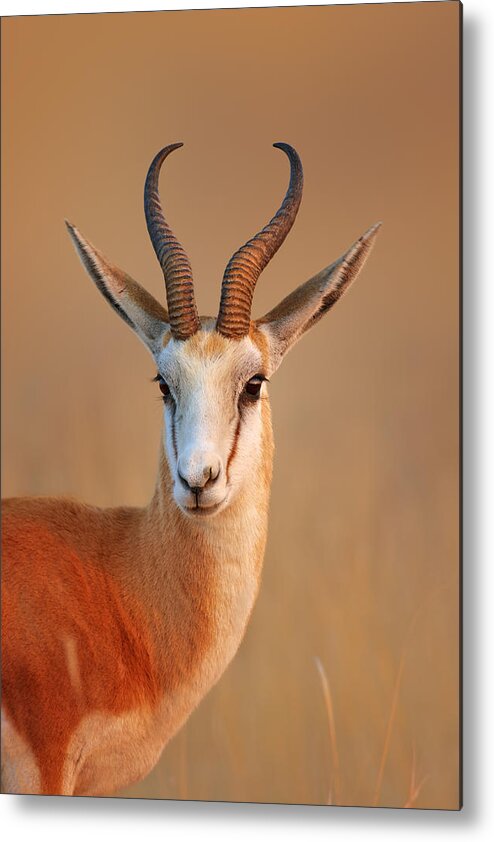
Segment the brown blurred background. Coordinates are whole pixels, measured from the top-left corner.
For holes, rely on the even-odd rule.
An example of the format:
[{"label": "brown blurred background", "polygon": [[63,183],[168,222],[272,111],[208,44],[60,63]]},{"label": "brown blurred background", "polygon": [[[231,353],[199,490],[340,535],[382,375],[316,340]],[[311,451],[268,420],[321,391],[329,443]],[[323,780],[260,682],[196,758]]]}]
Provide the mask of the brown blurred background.
[{"label": "brown blurred background", "polygon": [[[267,221],[282,200],[288,179],[287,160],[271,143],[285,140],[297,148],[305,165],[306,190],[297,222],[285,245],[259,280],[254,313],[260,316],[291,289],[332,261],[374,221],[385,222],[373,254],[353,290],[290,354],[270,387],[277,444],[268,547],[261,593],[245,640],[231,667],[168,748],[148,779],[125,792],[131,796],[256,801],[362,804],[384,805],[455,808],[458,803],[459,708],[458,643],[458,154],[458,3],[438,3],[17,18],[2,21],[3,135],[3,494],[71,494],[100,505],[144,504],[153,492],[161,418],[152,362],[139,342],[108,307],[81,269],[65,230],[63,217],[71,219],[100,249],[163,300],[163,280],[145,230],[141,196],[147,167],[160,146],[180,140],[187,145],[166,164],[160,186],[168,218],[191,258],[201,312],[216,314],[222,271],[232,252]],[[319,658],[331,691],[338,757],[329,735],[324,686],[314,658]]]}]

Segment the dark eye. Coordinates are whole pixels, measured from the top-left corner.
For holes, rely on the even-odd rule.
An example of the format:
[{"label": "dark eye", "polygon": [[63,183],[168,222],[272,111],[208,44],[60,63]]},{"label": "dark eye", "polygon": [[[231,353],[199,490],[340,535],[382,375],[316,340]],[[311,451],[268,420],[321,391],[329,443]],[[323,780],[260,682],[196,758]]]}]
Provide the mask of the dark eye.
[{"label": "dark eye", "polygon": [[265,379],[262,375],[256,375],[247,382],[244,388],[244,392],[251,398],[259,398],[262,384]]},{"label": "dark eye", "polygon": [[171,394],[167,383],[158,375],[154,378],[156,382],[158,382],[159,387],[162,394],[164,398],[167,398]]},{"label": "dark eye", "polygon": [[160,390],[164,397],[166,397],[170,395],[170,390],[166,382],[165,381],[161,381],[160,380],[159,385]]},{"label": "dark eye", "polygon": [[170,389],[166,382],[159,373],[153,378],[153,382],[157,382],[164,399],[167,399],[168,397],[172,397]]}]

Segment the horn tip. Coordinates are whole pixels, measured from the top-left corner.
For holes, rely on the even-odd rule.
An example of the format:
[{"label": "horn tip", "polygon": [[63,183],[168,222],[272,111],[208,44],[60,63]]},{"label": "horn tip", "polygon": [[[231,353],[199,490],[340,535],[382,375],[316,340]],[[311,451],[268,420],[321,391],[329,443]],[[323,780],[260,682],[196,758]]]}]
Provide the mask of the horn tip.
[{"label": "horn tip", "polygon": [[292,146],[285,142],[277,142],[273,143],[273,148],[278,148],[285,152],[289,153],[290,152],[295,152],[294,148]]},{"label": "horn tip", "polygon": [[300,176],[302,176],[302,167],[301,163],[300,158],[295,148],[289,144],[285,142],[277,142],[273,144],[274,149],[275,148],[281,149],[287,156],[290,162],[290,165],[292,169],[295,167],[300,170]]},{"label": "horn tip", "polygon": [[151,172],[159,171],[159,169],[164,160],[174,151],[179,148],[183,147],[184,143],[182,142],[175,142],[177,143],[170,144],[162,148],[156,155],[151,165],[148,173],[148,177]]}]

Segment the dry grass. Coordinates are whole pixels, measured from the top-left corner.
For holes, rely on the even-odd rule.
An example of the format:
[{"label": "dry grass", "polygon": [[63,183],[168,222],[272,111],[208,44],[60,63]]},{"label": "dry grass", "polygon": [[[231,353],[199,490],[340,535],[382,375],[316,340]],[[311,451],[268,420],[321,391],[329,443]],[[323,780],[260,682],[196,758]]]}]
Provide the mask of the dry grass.
[{"label": "dry grass", "polygon": [[339,804],[341,799],[340,782],[340,769],[333,706],[330,687],[326,672],[319,658],[316,655],[315,660],[316,665],[321,681],[327,717],[330,749],[331,755],[331,782],[329,787],[327,804]]},{"label": "dry grass", "polygon": [[[329,788],[328,805],[339,805],[343,803],[340,784],[340,766],[338,754],[333,704],[329,682],[326,671],[317,655],[315,661],[321,682],[328,722],[329,740],[332,764],[331,771],[331,783]],[[379,764],[372,806],[380,806],[380,799],[387,758],[392,737],[393,727],[395,721],[405,660],[403,651],[400,661],[394,688],[383,748]],[[417,801],[423,786],[429,775],[424,775],[418,783],[417,778],[416,750],[414,744],[413,751],[410,784],[407,798],[403,806],[407,808],[413,808],[417,806]]]}]

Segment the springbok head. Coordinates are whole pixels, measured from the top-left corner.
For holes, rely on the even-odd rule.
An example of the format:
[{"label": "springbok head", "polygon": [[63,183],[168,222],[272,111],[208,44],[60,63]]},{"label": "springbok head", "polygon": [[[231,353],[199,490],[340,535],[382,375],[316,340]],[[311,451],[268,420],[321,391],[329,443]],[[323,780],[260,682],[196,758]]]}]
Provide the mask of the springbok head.
[{"label": "springbok head", "polygon": [[99,290],[128,325],[138,334],[153,356],[158,373],[156,379],[163,396],[165,420],[165,446],[176,504],[190,517],[216,514],[232,500],[246,478],[256,470],[263,432],[263,404],[267,399],[266,383],[292,345],[334,305],[356,277],[371,250],[379,225],[372,226],[341,258],[296,289],[264,317],[251,321],[252,298],[259,275],[280,247],[293,225],[302,198],[303,174],[300,158],[292,147],[284,143],[273,144],[288,156],[291,171],[289,186],[282,205],[268,224],[233,255],[224,271],[218,317],[199,317],[196,305],[191,267],[187,256],[165,220],[158,192],[158,179],[162,163],[181,143],[164,147],[153,160],[145,181],[144,202],[148,231],[164,276],[168,309],[164,309],[143,287],[104,257],[72,224],[66,223],[81,260]]}]

